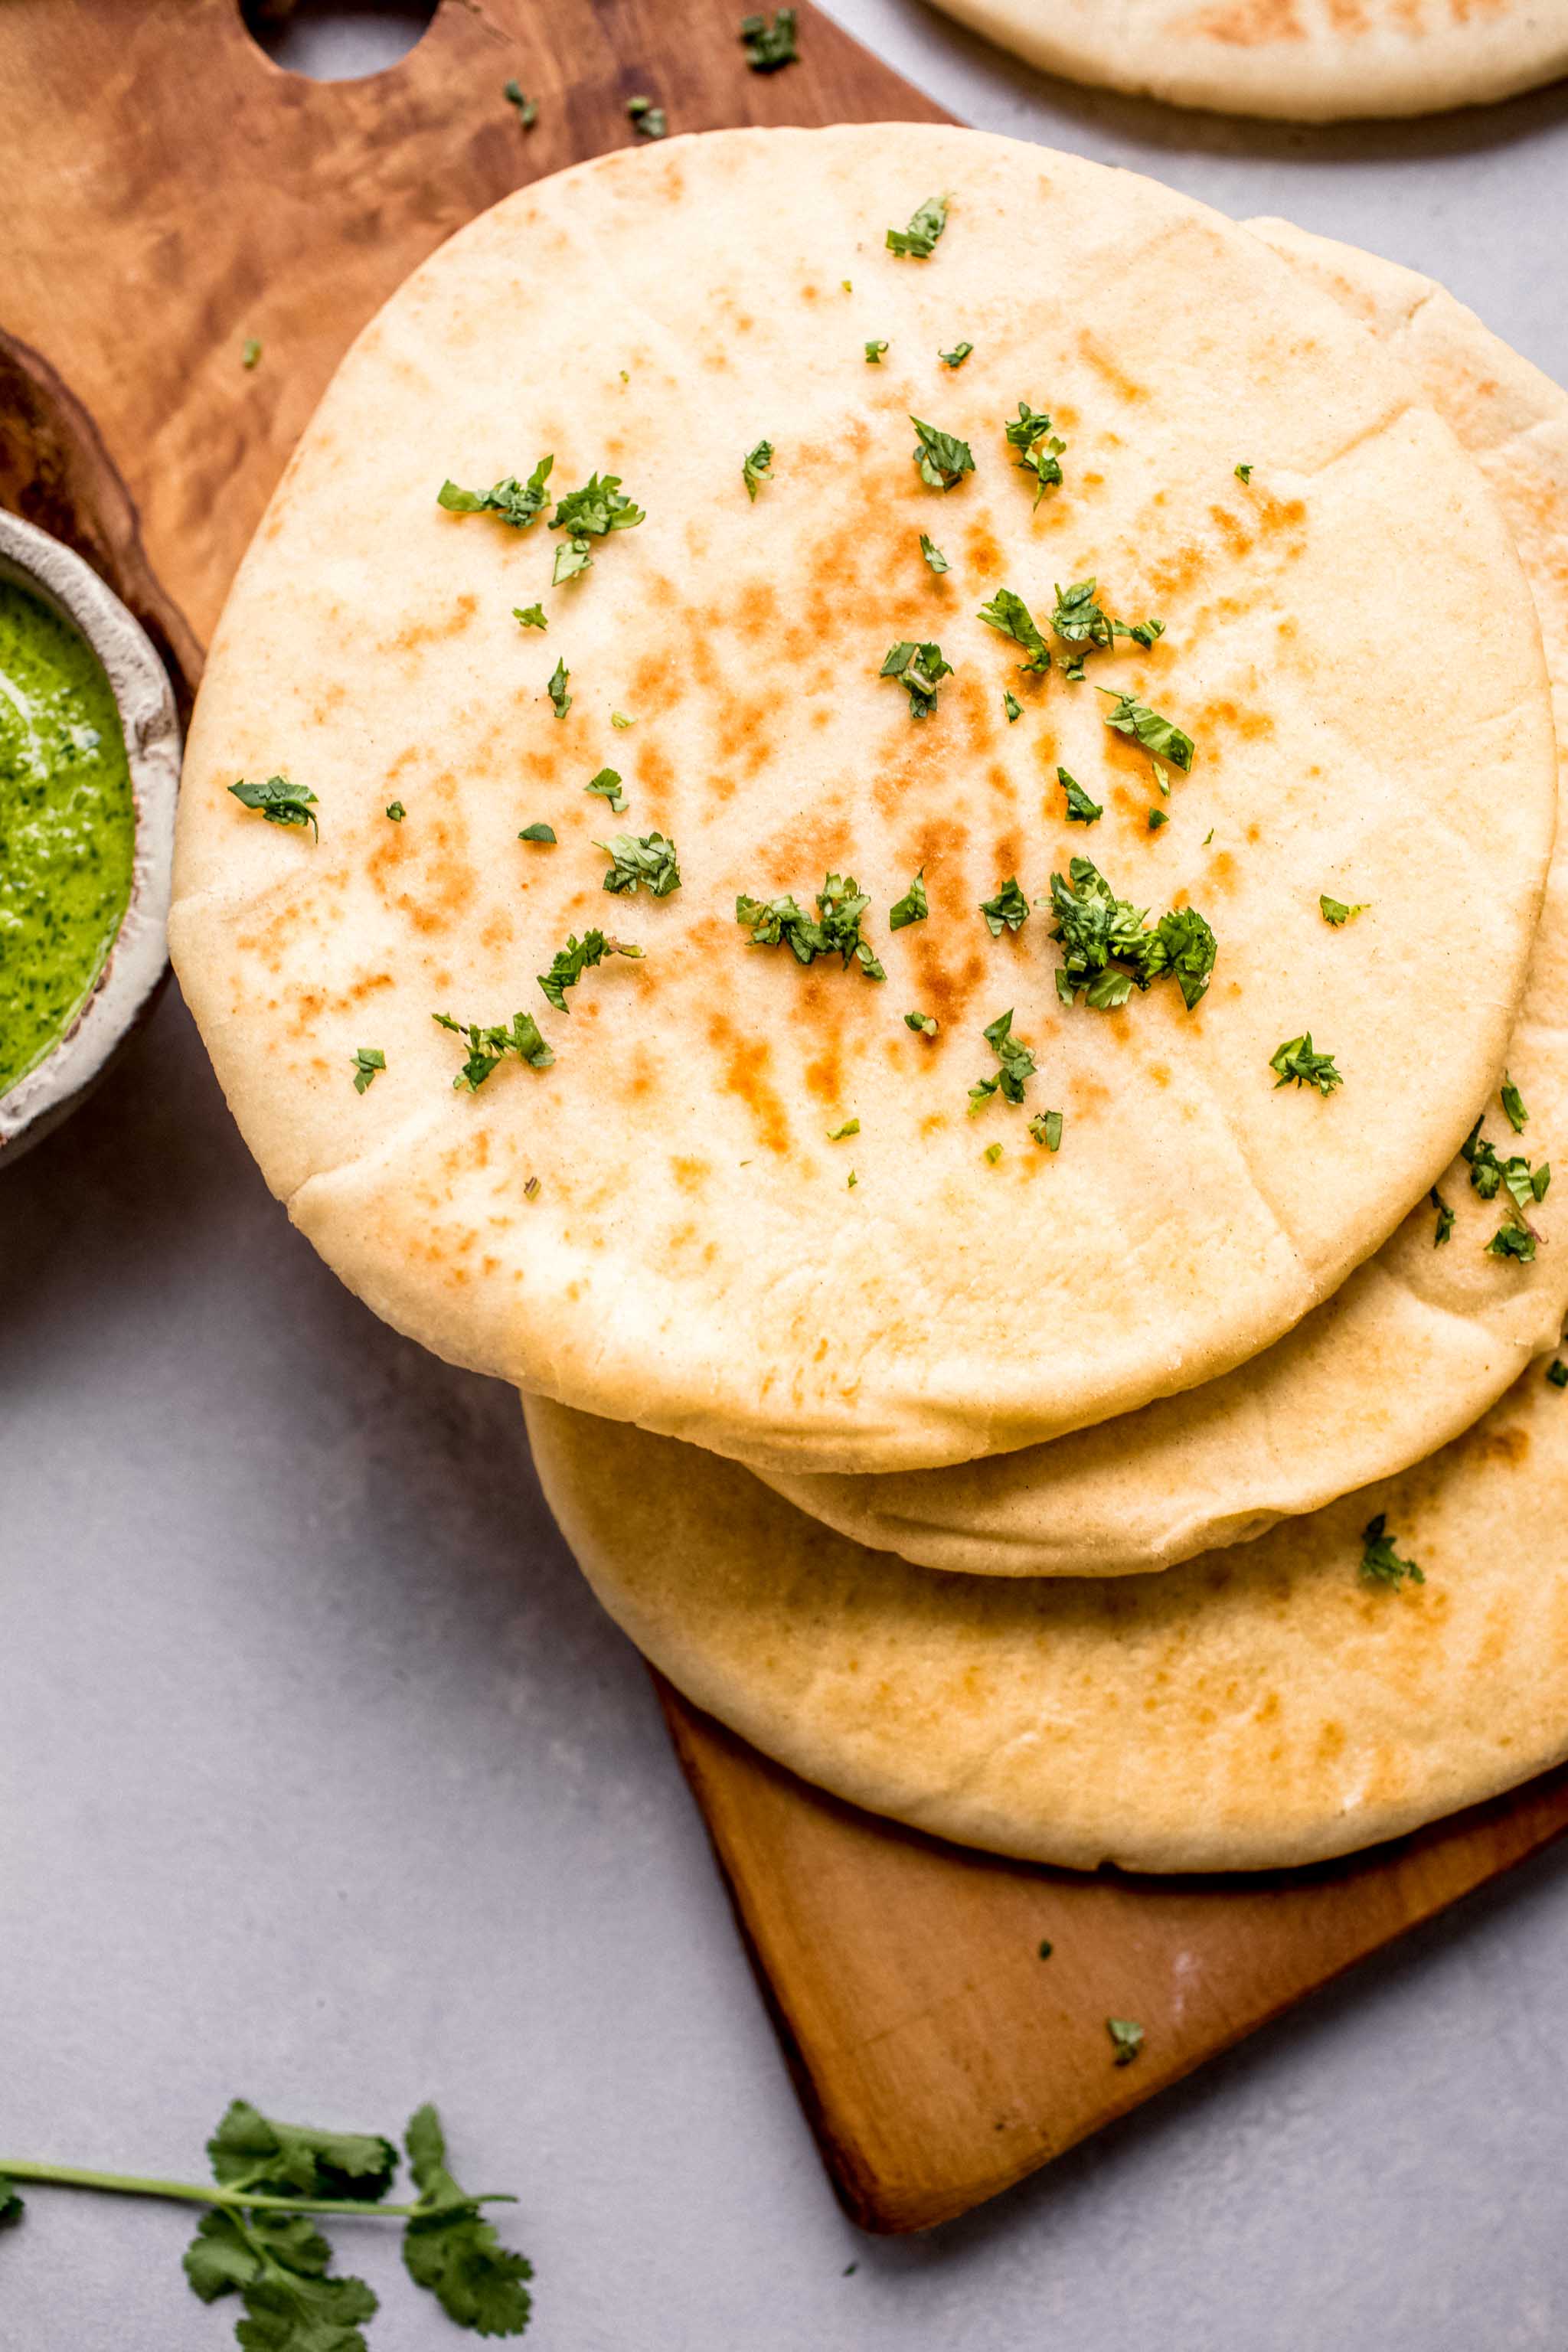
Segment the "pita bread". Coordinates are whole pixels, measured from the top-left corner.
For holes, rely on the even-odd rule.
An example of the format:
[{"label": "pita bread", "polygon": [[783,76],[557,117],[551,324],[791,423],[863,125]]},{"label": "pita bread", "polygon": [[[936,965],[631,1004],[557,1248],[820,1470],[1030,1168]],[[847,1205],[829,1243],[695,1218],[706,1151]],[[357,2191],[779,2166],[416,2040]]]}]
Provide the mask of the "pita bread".
[{"label": "pita bread", "polygon": [[[1554,824],[1554,744],[1539,636],[1513,546],[1477,472],[1363,330],[1241,228],[1147,180],[956,128],[900,126],[721,133],[613,154],[515,194],[416,272],[347,358],[274,499],[219,626],[190,740],[172,933],[180,977],[247,1141],[300,1229],[375,1310],[443,1355],[580,1406],[795,1468],[921,1466],[1015,1447],[1215,1376],[1274,1339],[1369,1255],[1447,1161],[1500,1065],[1523,981]],[[978,908],[1014,872],[1032,898],[1083,851],[1138,908],[1201,909],[1220,940],[1214,986],[1190,1013],[1169,979],[1111,1013],[1060,1003],[1047,918],[993,940]],[[1096,683],[1029,682],[976,606],[1012,585],[1048,620],[1052,588],[1096,574],[1110,612],[1166,621],[1163,638],[1091,656],[1093,676],[1149,699],[1199,745],[1157,834],[1151,759],[1109,728]],[[552,451],[563,491],[612,468],[648,520],[588,543],[593,570],[552,591],[552,538],[437,505],[442,476],[484,488]],[[733,918],[738,893],[812,900],[826,872],[859,878],[888,981],[752,944]],[[455,1093],[462,1049],[431,1017],[504,1024],[526,1005],[559,1056]],[[606,898],[605,843],[622,831],[673,837],[684,882],[668,898]],[[1001,429],[1022,400],[1048,403],[1068,446],[1063,487],[1036,503]],[[968,1088],[997,1066],[981,1032],[1006,1010],[1039,1063],[1024,1103],[968,1117]],[[568,939],[600,924],[647,950],[590,971],[558,1013],[534,981]],[[282,772],[316,793],[321,840],[247,812],[229,787]],[[954,668],[923,722],[881,662],[894,642],[934,639]],[[910,415],[972,442],[975,466],[949,495],[921,480]],[[1274,1084],[1269,1056],[1305,1032],[1345,1077],[1331,1097]],[[952,216],[929,259],[888,252],[884,235],[942,190]],[[1093,829],[1066,824],[1059,762],[1106,805]],[[890,933],[888,910],[923,866],[931,919]],[[1373,901],[1376,912],[1331,933],[1317,910],[1322,889]],[[777,455],[753,503],[741,459],[764,436]],[[606,766],[626,776],[624,816],[584,789]],[[1030,1113],[1066,1112],[1059,1152],[1028,1139]],[[350,1083],[359,1047],[386,1057],[367,1092]],[[571,674],[564,721],[545,689],[557,661]],[[942,1019],[934,1045],[902,1023],[921,1007]],[[512,618],[542,602],[547,635]]]},{"label": "pita bread", "polygon": [[[793,1769],[849,1801],[958,1842],[1069,1867],[1169,1872],[1261,1869],[1315,1862],[1377,1843],[1511,1787],[1568,1756],[1568,1398],[1533,1368],[1470,1433],[1398,1479],[1161,1576],[1116,1581],[951,1577],[863,1549],[803,1515],[734,1464],[655,1436],[531,1400],[528,1423],[545,1494],[599,1599],[647,1656],[691,1700]],[[1415,1561],[1426,1581],[1389,1590],[1361,1574],[1364,1529],[1377,1513],[1398,1558]]]},{"label": "pita bread", "polygon": [[[1559,1335],[1568,1306],[1568,1248],[1553,1192],[1532,1218],[1545,1243],[1531,1265],[1486,1255],[1500,1210],[1477,1199],[1459,1159],[1437,1187],[1457,1217],[1450,1243],[1436,1249],[1436,1215],[1425,1198],[1375,1257],[1268,1353],[1218,1380],[1043,1446],[942,1471],[861,1477],[773,1477],[781,1493],[849,1536],[936,1568],[1006,1575],[1118,1574],[1157,1570],[1325,1503],[1430,1454],[1475,1421]],[[1449,422],[1489,480],[1518,541],[1542,620],[1562,743],[1568,744],[1568,397],[1429,279],[1279,222],[1253,224],[1285,257],[1370,326],[1412,372],[1421,394]],[[1486,1103],[1486,1132],[1505,1157],[1511,1150],[1559,1166],[1568,1131],[1568,843],[1561,832],[1509,1066],[1531,1117],[1518,1143],[1495,1096]]]},{"label": "pita bread", "polygon": [[937,0],[951,16],[1048,72],[1185,106],[1308,121],[1419,114],[1496,100],[1553,80],[1568,70],[1568,24],[1558,0]]}]

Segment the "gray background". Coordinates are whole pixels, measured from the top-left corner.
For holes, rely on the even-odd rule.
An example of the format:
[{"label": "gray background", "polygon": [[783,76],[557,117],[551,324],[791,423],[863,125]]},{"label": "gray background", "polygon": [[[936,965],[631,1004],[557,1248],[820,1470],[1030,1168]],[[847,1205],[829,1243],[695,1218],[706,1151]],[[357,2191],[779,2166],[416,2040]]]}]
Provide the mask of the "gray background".
[{"label": "gray background", "polygon": [[[94,1104],[0,1184],[0,2154],[188,2173],[230,2095],[340,2124],[394,2129],[421,2096],[442,2102],[463,2177],[521,2192],[517,2234],[538,2265],[538,2352],[843,2352],[843,2347],[1296,2352],[1320,2347],[1439,2352],[1568,2344],[1568,2053],[1561,1991],[1568,1937],[1568,1851],[1544,1857],[993,2208],[922,2242],[861,2240],[826,2189],[638,1662],[589,1600],[536,1495],[510,1394],[422,1356],[358,1307],[292,1234],[241,1149],[174,995]],[[1173,114],[1037,81],[905,0],[835,0],[842,21],[966,120],[1152,171],[1237,215],[1275,209],[1440,275],[1518,347],[1568,382],[1563,269],[1568,91],[1424,126],[1304,133]],[[25,2228],[0,2240],[0,2342],[11,2352],[185,2352],[231,2342],[228,2318],[187,2295],[177,2267],[187,2223],[174,2210],[38,2192]],[[348,2227],[340,2252],[384,2292],[380,2352],[432,2352],[462,2340],[399,2276],[393,2237]],[[396,50],[395,11],[294,36],[293,62],[363,72]]]}]

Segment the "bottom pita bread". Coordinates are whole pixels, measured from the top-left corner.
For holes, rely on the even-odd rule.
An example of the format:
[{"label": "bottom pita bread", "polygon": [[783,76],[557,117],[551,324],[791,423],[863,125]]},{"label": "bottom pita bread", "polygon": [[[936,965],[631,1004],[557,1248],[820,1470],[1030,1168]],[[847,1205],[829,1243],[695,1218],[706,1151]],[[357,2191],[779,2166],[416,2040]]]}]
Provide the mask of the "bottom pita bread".
[{"label": "bottom pita bread", "polygon": [[[1568,1397],[1537,1366],[1467,1435],[1394,1481],[1161,1575],[1122,1580],[999,1580],[929,1571],[858,1545],[805,1517],[736,1464],[664,1437],[530,1399],[527,1419],[546,1496],[600,1600],[647,1656],[687,1696],[788,1767],[846,1799],[954,1841],[1056,1864],[1155,1872],[1252,1870],[1308,1863],[1362,1848],[1510,1788],[1568,1756]],[[1363,1530],[1381,1513],[1397,1554],[1421,1567],[1424,1583],[1376,1584],[1363,1573]]]}]

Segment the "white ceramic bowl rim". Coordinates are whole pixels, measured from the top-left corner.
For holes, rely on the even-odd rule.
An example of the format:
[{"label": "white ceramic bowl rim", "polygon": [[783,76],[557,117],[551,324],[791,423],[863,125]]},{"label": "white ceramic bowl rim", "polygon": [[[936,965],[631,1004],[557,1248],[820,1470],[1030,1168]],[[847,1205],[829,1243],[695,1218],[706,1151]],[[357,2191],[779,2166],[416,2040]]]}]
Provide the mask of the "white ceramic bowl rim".
[{"label": "white ceramic bowl rim", "polygon": [[71,1024],[41,1061],[0,1097],[0,1154],[54,1122],[102,1072],[112,1053],[146,1007],[165,971],[181,737],[174,693],[163,662],[139,623],[86,561],[68,547],[16,515],[0,510],[0,576],[27,588],[62,614],[88,641],[105,671],[119,709],[135,805],[135,840],[132,889],[126,914],[97,982]]}]

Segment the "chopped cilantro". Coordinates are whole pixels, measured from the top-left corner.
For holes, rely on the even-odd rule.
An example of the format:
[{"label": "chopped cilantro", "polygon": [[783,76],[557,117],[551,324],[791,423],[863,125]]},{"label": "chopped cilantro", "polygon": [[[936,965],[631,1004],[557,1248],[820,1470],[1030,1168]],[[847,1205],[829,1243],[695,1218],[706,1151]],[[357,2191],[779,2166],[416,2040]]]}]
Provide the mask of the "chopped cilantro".
[{"label": "chopped cilantro", "polygon": [[923,482],[931,488],[947,491],[957,486],[964,474],[974,470],[973,453],[966,442],[911,415],[919,441],[911,457]]},{"label": "chopped cilantro", "polygon": [[412,2174],[420,2193],[420,2206],[406,2226],[403,2245],[404,2264],[415,2284],[433,2294],[447,2317],[460,2326],[483,2336],[521,2335],[529,2322],[532,2304],[526,2283],[533,2274],[528,2260],[500,2245],[492,2224],[481,2218],[481,2201],[462,2189],[447,2168],[446,2141],[436,2108],[426,2104],[415,2112],[406,2130],[405,2144]]},{"label": "chopped cilantro", "polygon": [[1369,902],[1349,903],[1339,901],[1329,896],[1321,894],[1319,902],[1321,914],[1325,921],[1332,927],[1340,928],[1366,909]]},{"label": "chopped cilantro", "polygon": [[559,586],[592,567],[593,558],[587,537],[574,536],[556,548],[551,584]]},{"label": "chopped cilantro", "polygon": [[1429,1192],[1430,1204],[1437,1214],[1433,1244],[1434,1249],[1447,1244],[1450,1240],[1455,1222],[1455,1213],[1435,1185]]},{"label": "chopped cilantro", "polygon": [[1415,1562],[1399,1558],[1386,1531],[1386,1515],[1380,1513],[1369,1522],[1363,1531],[1363,1551],[1359,1572],[1369,1582],[1396,1590],[1405,1579],[1415,1584],[1425,1584],[1425,1575]]},{"label": "chopped cilantro", "polygon": [[860,1121],[857,1116],[848,1119],[836,1129],[827,1131],[826,1139],[836,1142],[858,1135],[860,1131]]},{"label": "chopped cilantro", "polygon": [[386,1067],[384,1053],[382,1049],[356,1047],[351,1066],[353,1072],[353,1085],[356,1092],[363,1095],[374,1081],[374,1077]]},{"label": "chopped cilantro", "polygon": [[261,341],[254,337],[247,337],[242,346],[241,363],[245,370],[253,372],[261,359],[263,347]]},{"label": "chopped cilantro", "polygon": [[796,43],[797,24],[795,7],[776,9],[770,23],[763,14],[748,15],[742,18],[739,37],[745,48],[747,64],[752,71],[765,74],[776,72],[800,58]]},{"label": "chopped cilantro", "polygon": [[1063,1130],[1064,1114],[1058,1109],[1037,1116],[1029,1121],[1029,1132],[1036,1142],[1052,1153],[1059,1150]]},{"label": "chopped cilantro", "polygon": [[1555,1359],[1546,1370],[1545,1378],[1549,1384],[1559,1390],[1568,1389],[1568,1363],[1560,1357]]},{"label": "chopped cilantro", "polygon": [[1130,2064],[1138,2055],[1145,2039],[1145,2030],[1139,2021],[1125,2019],[1109,2018],[1105,2021],[1114,2052],[1113,2063],[1119,2067]]},{"label": "chopped cilantro", "polygon": [[619,773],[607,766],[601,769],[584,787],[585,793],[597,794],[606,799],[614,814],[622,814],[627,804]]},{"label": "chopped cilantro", "polygon": [[945,574],[950,569],[949,562],[942,551],[935,546],[929,535],[922,531],[920,535],[920,544],[924,560],[932,572],[938,575]]},{"label": "chopped cilantro", "polygon": [[1111,650],[1118,636],[1125,637],[1148,649],[1165,632],[1163,621],[1152,618],[1131,625],[1109,616],[1097,601],[1097,579],[1091,576],[1063,590],[1058,583],[1052,622],[1053,630],[1064,642],[1088,649]]},{"label": "chopped cilantro", "polygon": [[1245,485],[1249,484],[1254,468],[1252,463],[1237,464],[1234,469],[1236,478]]},{"label": "chopped cilantro", "polygon": [[576,536],[601,536],[636,527],[647,517],[644,510],[621,490],[621,478],[614,475],[599,476],[596,471],[583,487],[560,498],[549,527]]},{"label": "chopped cilantro", "polygon": [[611,726],[618,730],[627,730],[635,722],[632,718],[617,710],[611,710]]},{"label": "chopped cilantro", "polygon": [[1035,411],[1029,403],[1020,400],[1017,417],[1005,425],[1006,442],[1018,452],[1017,467],[1031,473],[1036,480],[1035,504],[1037,508],[1048,488],[1060,486],[1063,478],[1059,459],[1068,446],[1051,432],[1051,418],[1047,414]]},{"label": "chopped cilantro", "polygon": [[1536,1255],[1538,1235],[1525,1224],[1508,1223],[1499,1228],[1487,1245],[1487,1254],[1500,1257],[1507,1257],[1527,1263],[1534,1260]]},{"label": "chopped cilantro", "polygon": [[979,904],[992,937],[999,937],[1004,928],[1015,935],[1028,917],[1029,908],[1026,898],[1015,877],[1009,877],[992,898]]},{"label": "chopped cilantro", "polygon": [[992,628],[1023,647],[1029,657],[1020,667],[1023,670],[1042,673],[1048,670],[1053,656],[1025,601],[1009,588],[1002,587],[979,609],[976,616]]},{"label": "chopped cilantro", "polygon": [[524,1197],[531,1200],[538,1196],[541,1187],[541,1182],[538,1175],[531,1175],[527,1179],[522,1187]]},{"label": "chopped cilantro", "polygon": [[563,719],[571,708],[573,698],[566,689],[570,673],[563,659],[559,659],[548,684],[548,691],[557,719]]},{"label": "chopped cilantro", "polygon": [[436,1014],[431,1017],[440,1025],[468,1041],[468,1056],[452,1086],[458,1090],[477,1091],[510,1051],[536,1069],[551,1067],[555,1056],[530,1013],[517,1012],[510,1026],[462,1024],[448,1014]]},{"label": "chopped cilantro", "polygon": [[889,910],[889,929],[897,930],[929,918],[929,908],[922,868],[912,879],[903,898],[892,905]]},{"label": "chopped cilantro", "polygon": [[[1116,696],[1116,708],[1105,717],[1106,726],[1138,743],[1157,761],[1167,762],[1184,772],[1189,772],[1195,751],[1192,738],[1126,691]],[[1115,689],[1099,688],[1102,693],[1114,694]]]},{"label": "chopped cilantro", "polygon": [[593,928],[585,932],[581,941],[573,933],[564,948],[556,952],[548,973],[536,976],[547,1001],[557,1010],[567,1013],[564,991],[576,985],[585,969],[596,967],[606,954],[641,960],[645,951],[640,946],[617,940]]},{"label": "chopped cilantro", "polygon": [[524,530],[531,527],[548,502],[550,494],[546,487],[554,459],[550,456],[540,458],[524,486],[514,477],[506,477],[484,493],[462,488],[448,478],[437,494],[437,503],[447,511],[458,514],[489,512],[516,530]]},{"label": "chopped cilantro", "polygon": [[318,797],[309,788],[294,784],[280,772],[260,782],[238,781],[227,789],[245,808],[259,814],[267,823],[286,826],[311,826],[319,839],[319,825],[313,811]]},{"label": "chopped cilantro", "polygon": [[959,343],[951,351],[939,352],[939,356],[949,368],[955,370],[963,365],[963,362],[971,355],[974,347],[972,342],[965,341]]},{"label": "chopped cilantro", "polygon": [[1518,1087],[1514,1084],[1506,1069],[1500,1092],[1502,1108],[1515,1133],[1522,1132],[1528,1122],[1529,1115]]},{"label": "chopped cilantro", "polygon": [[1076,856],[1069,861],[1068,877],[1051,875],[1049,905],[1057,919],[1050,937],[1063,947],[1063,964],[1057,975],[1058,992],[1064,1003],[1072,1004],[1080,990],[1089,1007],[1109,1011],[1125,1003],[1134,987],[1145,992],[1156,979],[1168,974],[1175,979],[1187,1010],[1194,1009],[1206,992],[1217,956],[1217,943],[1206,919],[1193,908],[1169,911],[1152,930],[1146,928],[1148,913],[1118,898],[1091,861]]},{"label": "chopped cilantro", "polygon": [[637,838],[625,834],[616,835],[612,842],[596,844],[613,861],[602,882],[605,890],[615,895],[636,895],[639,887],[646,886],[653,898],[666,898],[681,886],[674,842],[657,831]]},{"label": "chopped cilantro", "polygon": [[940,1025],[935,1016],[916,1011],[904,1013],[903,1019],[905,1025],[917,1034],[921,1034],[929,1040],[936,1036]]},{"label": "chopped cilantro", "polygon": [[1004,1146],[999,1142],[993,1142],[984,1149],[983,1156],[987,1163],[994,1166],[999,1162],[1004,1154]]},{"label": "chopped cilantro", "polygon": [[847,1181],[847,1189],[856,1189],[858,1182],[857,1171],[852,1168],[848,1174]]},{"label": "chopped cilantro", "polygon": [[1003,689],[1003,704],[1005,717],[1008,724],[1012,724],[1022,716],[1022,706],[1009,689]]},{"label": "chopped cilantro", "polygon": [[1066,795],[1067,821],[1091,824],[1103,815],[1103,804],[1095,803],[1089,794],[1063,767],[1058,766],[1056,773]]},{"label": "chopped cilantro", "polygon": [[1270,1057],[1269,1066],[1277,1074],[1277,1089],[1291,1084],[1314,1087],[1325,1098],[1342,1083],[1342,1075],[1337,1070],[1332,1055],[1319,1054],[1313,1049],[1310,1033],[1283,1042]]},{"label": "chopped cilantro", "polygon": [[1037,1948],[1037,1957],[1043,1960],[1047,1959],[1053,1955],[1054,1946],[1048,1939],[1041,1939]]},{"label": "chopped cilantro", "polygon": [[874,365],[880,364],[882,357],[889,347],[889,342],[884,339],[872,339],[867,341],[864,345],[865,363]]},{"label": "chopped cilantro", "polygon": [[394,823],[403,823],[406,814],[404,804],[399,800],[386,805],[384,812],[385,816]]},{"label": "chopped cilantro", "polygon": [[1156,806],[1149,808],[1146,820],[1146,829],[1152,833],[1167,825],[1170,820],[1167,812]]},{"label": "chopped cilantro", "polygon": [[533,127],[538,116],[538,101],[526,95],[516,79],[509,79],[503,86],[503,95],[516,110],[521,128],[526,131]]},{"label": "chopped cilantro", "polygon": [[1022,1105],[1026,1082],[1037,1067],[1031,1048],[1011,1035],[1013,1013],[1011,1009],[986,1026],[982,1034],[996,1055],[999,1066],[994,1074],[980,1078],[969,1090],[971,1116],[984,1109],[996,1094],[1014,1106]]},{"label": "chopped cilantro", "polygon": [[642,94],[630,98],[626,102],[626,110],[637,136],[648,140],[662,140],[668,133],[667,111]]},{"label": "chopped cilantro", "polygon": [[522,841],[555,845],[557,837],[553,828],[547,823],[541,821],[530,824],[520,831],[518,838]]},{"label": "chopped cilantro", "polygon": [[861,934],[862,919],[871,905],[868,896],[860,892],[855,879],[829,873],[816,900],[819,918],[815,921],[804,914],[793,896],[781,896],[764,903],[742,893],[736,899],[736,922],[752,931],[752,945],[765,948],[785,943],[800,963],[807,966],[817,957],[838,952],[846,970],[853,960],[868,980],[881,981],[887,976],[869,942]]},{"label": "chopped cilantro", "polygon": [[946,226],[947,205],[944,196],[931,196],[916,210],[904,231],[889,228],[886,234],[886,248],[900,257],[926,258],[931,256]]},{"label": "chopped cilantro", "polygon": [[742,477],[749,499],[753,504],[760,486],[772,480],[771,468],[774,453],[771,440],[763,439],[759,441],[744,457],[742,463]]},{"label": "chopped cilantro", "polygon": [[897,677],[907,692],[911,719],[923,719],[936,705],[941,678],[952,674],[952,666],[946,661],[937,643],[901,641],[889,649],[879,673],[881,677]]},{"label": "chopped cilantro", "polygon": [[1511,1202],[1514,1225],[1521,1238],[1506,1241],[1501,1231],[1488,1246],[1491,1255],[1515,1256],[1526,1261],[1533,1258],[1536,1237],[1526,1211],[1544,1198],[1552,1176],[1549,1161],[1532,1171],[1527,1158],[1517,1154],[1502,1160],[1483,1134],[1484,1116],[1478,1119],[1460,1150],[1470,1169],[1470,1184],[1481,1199],[1490,1201],[1504,1188]]},{"label": "chopped cilantro", "polygon": [[548,624],[542,604],[536,603],[525,608],[512,608],[512,615],[521,626],[543,631],[547,629]]}]

